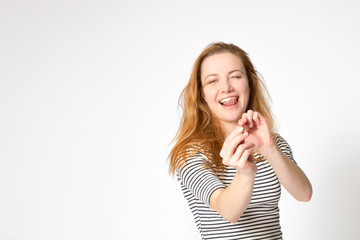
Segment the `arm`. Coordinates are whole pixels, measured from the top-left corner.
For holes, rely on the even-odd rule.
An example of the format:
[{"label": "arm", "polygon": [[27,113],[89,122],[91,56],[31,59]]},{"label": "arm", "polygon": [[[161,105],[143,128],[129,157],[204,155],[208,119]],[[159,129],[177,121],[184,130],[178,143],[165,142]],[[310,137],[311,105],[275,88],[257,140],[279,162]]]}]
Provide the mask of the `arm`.
[{"label": "arm", "polygon": [[290,194],[297,200],[306,202],[310,200],[312,195],[312,187],[310,181],[300,167],[285,155],[279,148],[275,143],[262,149],[259,149],[259,151],[269,162],[273,168],[281,183]]},{"label": "arm", "polygon": [[224,218],[230,222],[236,223],[239,219],[248,206],[251,200],[254,182],[254,178],[244,176],[237,172],[233,179],[231,184],[225,189],[218,189],[211,195],[210,202],[210,206],[220,214]]},{"label": "arm", "polygon": [[220,214],[224,218],[233,223],[236,223],[248,206],[252,196],[255,176],[257,168],[251,157],[252,155],[252,149],[253,145],[250,143],[243,143],[243,141],[248,135],[248,133],[244,133],[242,127],[239,127],[229,135],[225,141],[220,154],[223,159],[224,165],[230,166],[236,168],[237,172],[229,186],[225,189],[218,189],[214,191],[210,198],[210,206]]},{"label": "arm", "polygon": [[300,201],[310,201],[312,194],[312,187],[310,181],[301,169],[279,149],[277,145],[272,138],[270,131],[265,118],[256,112],[249,110],[246,114],[245,112],[239,121],[239,125],[244,127],[249,133],[249,137],[245,141],[251,142],[255,145],[255,149],[259,151],[269,162],[273,168],[280,182],[291,195],[296,199]]}]

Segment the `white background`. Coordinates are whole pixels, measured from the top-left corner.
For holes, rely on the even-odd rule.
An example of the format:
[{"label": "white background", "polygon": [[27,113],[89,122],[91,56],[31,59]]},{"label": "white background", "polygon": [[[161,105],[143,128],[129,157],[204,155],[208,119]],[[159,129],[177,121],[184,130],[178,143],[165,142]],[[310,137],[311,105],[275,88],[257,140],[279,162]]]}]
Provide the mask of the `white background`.
[{"label": "white background", "polygon": [[359,239],[358,217],[360,212],[359,143],[360,32],[360,5],[356,0],[328,1],[267,1],[116,1],[84,0],[40,1],[0,0],[0,240],[147,239],[201,239],[177,181],[167,174],[167,156],[171,148],[169,144],[177,131],[180,113],[177,109],[178,96],[187,82],[195,59],[207,44],[216,41],[232,42],[247,51],[256,67],[264,77],[273,100],[272,108],[279,124],[279,132],[291,145],[296,160],[312,181],[314,193],[310,203],[298,203],[284,191],[280,203],[282,228],[285,239]]}]

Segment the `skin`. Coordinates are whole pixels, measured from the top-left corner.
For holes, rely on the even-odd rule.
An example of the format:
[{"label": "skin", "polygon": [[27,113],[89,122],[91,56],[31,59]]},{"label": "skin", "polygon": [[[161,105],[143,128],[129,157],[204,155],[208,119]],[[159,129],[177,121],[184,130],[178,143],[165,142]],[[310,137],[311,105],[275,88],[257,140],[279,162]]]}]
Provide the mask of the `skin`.
[{"label": "skin", "polygon": [[[248,80],[245,68],[241,60],[236,55],[229,53],[220,53],[208,57],[204,59],[201,66],[202,94],[210,109],[215,118],[219,121],[223,129],[225,135],[227,135],[234,130],[234,126],[236,126],[237,122],[245,111],[248,105],[250,89],[249,90]],[[238,105],[231,107],[225,107],[218,102],[226,97],[238,97]]]},{"label": "skin", "polygon": [[[220,125],[226,138],[220,154],[223,159],[223,164],[227,166],[234,167],[237,171],[230,185],[225,189],[219,189],[213,192],[210,198],[210,205],[214,209],[223,217],[229,221],[236,223],[246,209],[251,200],[257,167],[252,158],[252,150],[255,149],[259,152],[266,158],[273,168],[280,182],[291,195],[296,199],[300,201],[310,201],[312,194],[312,188],[310,182],[302,170],[279,149],[272,139],[270,130],[265,118],[260,113],[250,110],[246,112],[250,91],[244,66],[240,58],[231,53],[220,53],[207,57],[203,62],[201,68],[201,80],[203,88],[202,94],[213,115]],[[230,106],[223,106],[218,102],[227,97],[234,97],[238,98],[237,104]]]}]

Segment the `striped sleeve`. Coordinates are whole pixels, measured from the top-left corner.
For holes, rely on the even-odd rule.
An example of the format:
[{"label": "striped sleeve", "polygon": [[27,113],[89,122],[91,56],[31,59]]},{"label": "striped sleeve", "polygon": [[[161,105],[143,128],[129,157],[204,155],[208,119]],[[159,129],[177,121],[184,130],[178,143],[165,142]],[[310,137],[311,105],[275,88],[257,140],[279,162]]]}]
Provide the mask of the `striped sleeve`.
[{"label": "striped sleeve", "polygon": [[210,206],[210,197],[212,193],[216,190],[220,188],[226,188],[225,186],[217,176],[214,172],[212,172],[210,168],[204,166],[204,162],[207,161],[204,155],[198,152],[196,155],[188,159],[186,165],[180,169],[181,170],[177,173],[178,179],[182,185],[188,189],[194,196],[208,206]]},{"label": "striped sleeve", "polygon": [[275,141],[278,146],[283,153],[289,158],[296,163],[296,161],[294,159],[292,151],[289,145],[283,137],[282,137],[278,134],[276,137]]}]

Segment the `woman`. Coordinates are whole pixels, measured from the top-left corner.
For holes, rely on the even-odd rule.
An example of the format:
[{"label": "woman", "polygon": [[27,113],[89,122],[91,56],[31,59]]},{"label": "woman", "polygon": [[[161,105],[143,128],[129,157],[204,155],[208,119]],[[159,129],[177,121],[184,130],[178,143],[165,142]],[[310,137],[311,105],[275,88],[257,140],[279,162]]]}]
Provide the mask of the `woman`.
[{"label": "woman", "polygon": [[175,140],[175,144],[170,154],[170,164],[169,169],[172,174],[176,173],[198,228],[203,239],[281,239],[282,235],[279,223],[279,214],[278,203],[282,184],[289,193],[296,199],[300,201],[309,201],[312,195],[312,187],[304,172],[299,168],[293,158],[291,149],[285,140],[274,131],[274,125],[271,111],[265,98],[266,89],[259,77],[246,52],[234,45],[223,43],[215,43],[208,46],[200,55],[196,61],[189,82],[181,94],[179,103],[183,106],[183,113],[180,126]]}]

